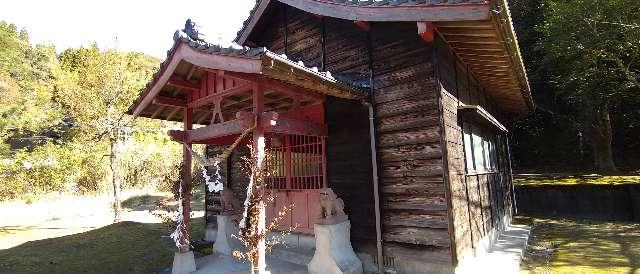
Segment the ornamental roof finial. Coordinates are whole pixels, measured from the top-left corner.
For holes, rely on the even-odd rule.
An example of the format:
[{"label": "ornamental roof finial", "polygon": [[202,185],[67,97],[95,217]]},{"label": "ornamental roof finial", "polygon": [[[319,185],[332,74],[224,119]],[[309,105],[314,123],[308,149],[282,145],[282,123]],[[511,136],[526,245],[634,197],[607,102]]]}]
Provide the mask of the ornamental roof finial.
[{"label": "ornamental roof finial", "polygon": [[185,22],[185,27],[182,31],[187,34],[192,40],[205,42],[205,36],[204,34],[200,32],[200,28],[193,20],[189,19]]}]

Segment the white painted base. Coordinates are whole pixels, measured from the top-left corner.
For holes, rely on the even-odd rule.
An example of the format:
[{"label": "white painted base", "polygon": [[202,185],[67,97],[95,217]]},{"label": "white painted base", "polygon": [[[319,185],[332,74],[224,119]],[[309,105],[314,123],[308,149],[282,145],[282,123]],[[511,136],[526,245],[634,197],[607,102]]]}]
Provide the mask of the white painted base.
[{"label": "white painted base", "polygon": [[172,268],[172,274],[188,274],[196,271],[196,267],[194,255],[192,251],[183,253],[179,252],[174,252],[174,258]]},{"label": "white painted base", "polygon": [[307,266],[309,274],[363,274],[363,268],[362,263],[353,250],[350,240],[350,223],[347,219],[346,221],[336,224],[327,225],[315,224],[314,229],[316,241],[316,248],[315,253],[311,261]]},{"label": "white painted base", "polygon": [[238,227],[236,223],[231,221],[237,217],[225,215],[217,215],[217,228],[216,238],[215,242],[213,246],[214,251],[218,252],[223,254],[232,256],[233,251],[240,250],[242,246],[239,240],[231,236],[238,234]]}]

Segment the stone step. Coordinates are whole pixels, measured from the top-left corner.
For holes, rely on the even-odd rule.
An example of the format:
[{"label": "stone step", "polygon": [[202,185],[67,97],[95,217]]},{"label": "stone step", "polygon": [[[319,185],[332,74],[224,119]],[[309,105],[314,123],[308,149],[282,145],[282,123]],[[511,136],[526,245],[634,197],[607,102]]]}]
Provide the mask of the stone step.
[{"label": "stone step", "polygon": [[306,248],[290,248],[282,246],[273,247],[270,253],[269,257],[275,258],[283,261],[288,262],[299,265],[306,266],[312,259],[316,249]]}]

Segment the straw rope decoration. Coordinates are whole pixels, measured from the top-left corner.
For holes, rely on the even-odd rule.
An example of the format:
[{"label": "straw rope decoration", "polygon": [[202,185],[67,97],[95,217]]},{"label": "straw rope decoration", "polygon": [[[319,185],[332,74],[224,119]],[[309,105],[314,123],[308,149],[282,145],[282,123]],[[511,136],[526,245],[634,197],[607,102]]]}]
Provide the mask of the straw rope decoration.
[{"label": "straw rope decoration", "polygon": [[[218,192],[222,190],[224,186],[220,179],[221,179],[219,163],[225,160],[230,156],[232,152],[248,134],[254,130],[256,126],[254,122],[254,125],[248,128],[236,139],[232,145],[225,149],[221,154],[216,157],[211,159],[207,159],[192,150],[192,148],[183,143],[185,147],[189,150],[198,163],[202,168],[202,173],[209,192]],[[176,247],[180,248],[180,239],[188,235],[183,235],[183,229],[184,224],[182,199],[183,199],[182,185],[179,189],[178,206],[178,214],[176,222],[176,229],[169,236],[174,240]],[[206,170],[206,166],[214,166],[215,170],[214,176],[216,178],[212,181]]]}]

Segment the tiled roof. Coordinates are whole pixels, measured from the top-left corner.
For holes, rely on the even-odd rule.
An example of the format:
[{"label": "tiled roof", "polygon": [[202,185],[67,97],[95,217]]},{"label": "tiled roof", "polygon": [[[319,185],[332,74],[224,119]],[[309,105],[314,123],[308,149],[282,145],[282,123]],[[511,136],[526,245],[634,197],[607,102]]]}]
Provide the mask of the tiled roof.
[{"label": "tiled roof", "polygon": [[[489,0],[322,0],[325,2],[362,7],[363,6],[371,6],[376,7],[387,6],[391,7],[398,6],[415,6],[419,5],[426,6],[430,5],[449,4],[476,3],[485,3]],[[249,24],[253,19],[255,13],[260,5],[268,2],[271,0],[256,0],[256,3],[249,13],[248,18],[244,22],[242,27],[237,33],[236,39],[237,41],[247,28]]]},{"label": "tiled roof", "polygon": [[173,41],[174,39],[174,45],[167,53],[168,58],[173,52],[179,43],[181,42],[188,45],[193,48],[210,54],[218,54],[238,56],[256,57],[267,51],[264,47],[255,48],[245,47],[241,47],[236,45],[224,46],[207,42],[201,39],[194,39],[193,35],[189,35],[185,30],[177,30],[174,34]]},{"label": "tiled roof", "polygon": [[191,34],[186,29],[178,30],[174,33],[174,46],[168,51],[167,55],[169,58],[179,43],[184,43],[197,50],[211,54],[216,54],[234,56],[256,57],[257,58],[266,53],[270,53],[270,55],[292,65],[316,74],[321,77],[336,81],[357,88],[364,88],[368,87],[368,80],[363,83],[362,77],[352,75],[342,74],[333,75],[328,71],[319,71],[317,67],[307,67],[303,62],[289,59],[286,55],[282,54],[279,55],[270,51],[264,47],[251,48],[251,47],[244,47],[234,44],[225,47],[220,45],[209,43],[202,39],[198,39],[197,35]]},{"label": "tiled roof", "polygon": [[478,3],[487,2],[484,0],[324,0],[327,2],[331,2],[341,4],[361,6],[373,5],[378,6],[383,6],[414,5],[422,5],[445,4],[472,3]]},{"label": "tiled roof", "polygon": [[[193,33],[186,27],[181,30],[176,30],[173,37],[174,43],[171,48],[167,52],[167,57],[160,65],[158,69],[144,89],[141,90],[137,98],[128,111],[130,114],[143,96],[145,92],[151,88],[165,70],[172,56],[180,44],[184,44],[196,50],[210,54],[232,56],[240,56],[259,59],[266,54],[271,58],[280,60],[300,69],[316,75],[321,78],[331,81],[343,86],[358,90],[364,89],[368,86],[362,84],[361,79],[344,75],[333,75],[327,71],[319,71],[317,67],[306,67],[302,61],[289,60],[286,55],[279,55],[268,50],[264,47],[250,48],[252,47],[244,47],[233,44],[226,46],[210,43],[199,37],[197,32]],[[186,24],[190,24],[190,19]]]}]

